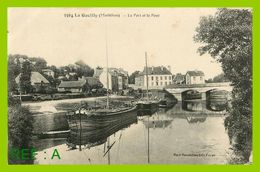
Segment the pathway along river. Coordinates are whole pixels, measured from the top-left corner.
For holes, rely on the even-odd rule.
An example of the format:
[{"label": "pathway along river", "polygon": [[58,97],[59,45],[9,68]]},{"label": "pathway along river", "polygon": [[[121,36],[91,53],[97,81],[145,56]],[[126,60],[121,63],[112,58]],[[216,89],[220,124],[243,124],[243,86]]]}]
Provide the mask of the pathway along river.
[{"label": "pathway along river", "polygon": [[[107,137],[106,133],[100,136],[101,140],[97,143],[90,146],[82,146],[82,152],[77,149],[68,149],[66,138],[42,139],[34,139],[34,146],[38,151],[34,164],[109,164],[145,164],[149,163],[154,164],[228,164],[232,154],[231,147],[227,133],[224,127],[225,111],[212,111],[206,107],[206,102],[196,101],[185,103],[185,106],[180,102],[170,109],[160,109],[152,115],[136,116],[136,120],[129,121],[128,125],[120,126],[109,136],[110,147],[109,154],[107,151]],[[39,112],[42,108],[39,103],[39,106],[31,106],[35,114],[35,118],[41,118],[35,126],[45,130],[49,127],[53,127],[62,126],[65,121],[62,117],[54,118],[56,116],[64,116],[64,112],[60,112],[60,107],[57,103],[51,111],[43,111]],[[51,159],[53,152],[57,149],[61,159],[55,158]],[[67,107],[69,102],[62,106]],[[51,120],[52,124],[49,124]]]}]

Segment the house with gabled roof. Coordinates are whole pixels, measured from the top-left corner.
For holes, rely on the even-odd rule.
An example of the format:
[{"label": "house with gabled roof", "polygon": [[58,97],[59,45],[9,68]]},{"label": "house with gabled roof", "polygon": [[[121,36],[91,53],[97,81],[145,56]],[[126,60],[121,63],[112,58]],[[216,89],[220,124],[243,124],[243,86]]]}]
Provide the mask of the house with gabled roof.
[{"label": "house with gabled roof", "polygon": [[[50,82],[41,74],[38,72],[35,71],[31,72],[31,79],[30,77],[31,85],[32,87],[34,92],[40,92],[38,91],[43,90],[47,89],[48,86],[50,86]],[[15,79],[16,84],[19,86],[20,82],[21,72]]]},{"label": "house with gabled roof", "polygon": [[83,88],[86,83],[86,80],[79,80],[75,81],[61,81],[60,85],[58,87],[58,91],[60,92],[64,92],[79,93],[83,92]]},{"label": "house with gabled roof", "polygon": [[187,85],[192,84],[204,84],[205,82],[205,76],[204,72],[197,70],[193,70],[195,71],[187,71],[186,76],[185,74],[186,83]]}]

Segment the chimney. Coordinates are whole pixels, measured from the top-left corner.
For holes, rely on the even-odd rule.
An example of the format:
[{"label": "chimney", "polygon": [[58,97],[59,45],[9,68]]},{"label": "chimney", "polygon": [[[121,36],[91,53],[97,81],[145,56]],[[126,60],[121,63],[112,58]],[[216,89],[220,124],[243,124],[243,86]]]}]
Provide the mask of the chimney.
[{"label": "chimney", "polygon": [[168,64],[167,68],[171,73],[171,66],[169,65]]}]

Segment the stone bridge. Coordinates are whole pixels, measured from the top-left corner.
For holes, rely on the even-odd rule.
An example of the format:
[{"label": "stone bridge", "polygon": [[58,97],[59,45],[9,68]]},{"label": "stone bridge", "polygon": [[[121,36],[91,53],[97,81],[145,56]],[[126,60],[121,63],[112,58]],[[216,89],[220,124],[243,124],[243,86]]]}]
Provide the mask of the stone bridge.
[{"label": "stone bridge", "polygon": [[209,91],[217,89],[217,90],[221,90],[226,91],[230,93],[232,91],[233,87],[232,87],[230,82],[226,82],[222,83],[208,83],[204,84],[190,85],[170,85],[164,89],[166,90],[170,93],[174,95],[180,102],[182,100],[182,96],[181,96],[183,92],[190,90],[194,90],[199,92],[202,93],[202,100],[206,100],[206,92]]}]

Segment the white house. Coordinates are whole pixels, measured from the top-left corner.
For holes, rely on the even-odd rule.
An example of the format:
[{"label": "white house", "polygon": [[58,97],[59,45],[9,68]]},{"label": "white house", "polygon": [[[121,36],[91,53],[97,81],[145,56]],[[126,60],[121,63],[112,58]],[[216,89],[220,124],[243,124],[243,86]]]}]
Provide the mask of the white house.
[{"label": "white house", "polygon": [[185,76],[186,83],[187,85],[192,84],[204,84],[205,82],[205,77],[204,72],[196,70],[194,71],[188,71]]},{"label": "white house", "polygon": [[[172,74],[170,70],[170,67],[167,68],[163,66],[159,66],[157,67],[145,67],[143,71],[135,78],[135,83],[136,87],[140,88],[145,89],[147,85],[147,77],[148,75],[148,85],[149,89],[161,89],[168,85],[172,84]],[[147,72],[147,76],[146,75]]]},{"label": "white house", "polygon": [[108,85],[108,89],[113,91],[117,91],[125,89],[128,85],[128,73],[122,69],[114,68],[108,68],[108,84],[107,83],[107,68],[105,68],[97,67],[94,72],[94,77],[98,78],[103,85],[105,89],[106,87],[107,89],[107,85]]},{"label": "white house", "polygon": [[43,74],[50,76],[54,78],[54,72],[50,69],[44,69],[42,70]]}]

